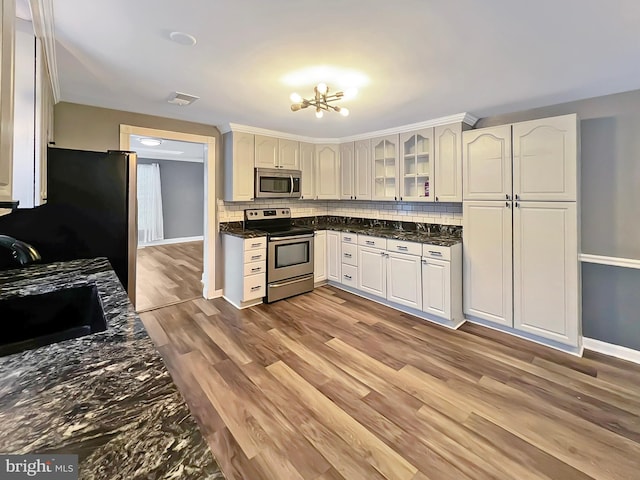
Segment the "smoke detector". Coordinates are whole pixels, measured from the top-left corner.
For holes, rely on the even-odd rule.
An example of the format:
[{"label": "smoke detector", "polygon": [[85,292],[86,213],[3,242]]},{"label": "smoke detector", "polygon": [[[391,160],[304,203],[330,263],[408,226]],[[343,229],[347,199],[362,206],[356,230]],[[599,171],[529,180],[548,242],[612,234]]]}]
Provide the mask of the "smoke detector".
[{"label": "smoke detector", "polygon": [[189,105],[200,98],[200,97],[184,93],[178,92],[173,92],[168,99],[168,103],[177,105],[181,106],[185,106]]}]

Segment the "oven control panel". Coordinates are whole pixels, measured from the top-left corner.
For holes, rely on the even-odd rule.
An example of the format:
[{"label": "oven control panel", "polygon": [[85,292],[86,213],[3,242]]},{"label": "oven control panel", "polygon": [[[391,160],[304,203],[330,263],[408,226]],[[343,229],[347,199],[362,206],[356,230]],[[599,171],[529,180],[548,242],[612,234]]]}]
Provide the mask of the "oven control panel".
[{"label": "oven control panel", "polygon": [[245,210],[245,220],[263,220],[272,219],[291,218],[291,213],[290,208],[278,208],[274,209],[249,209]]}]

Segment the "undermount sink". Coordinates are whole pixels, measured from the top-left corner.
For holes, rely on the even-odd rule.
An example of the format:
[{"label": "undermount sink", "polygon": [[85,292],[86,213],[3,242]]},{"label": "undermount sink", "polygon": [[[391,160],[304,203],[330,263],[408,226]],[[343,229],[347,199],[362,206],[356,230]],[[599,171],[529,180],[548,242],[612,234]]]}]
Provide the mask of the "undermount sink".
[{"label": "undermount sink", "polygon": [[63,289],[54,292],[17,297],[0,300],[0,322],[2,333],[0,344],[0,357],[82,336],[106,330],[107,326],[95,284]]}]

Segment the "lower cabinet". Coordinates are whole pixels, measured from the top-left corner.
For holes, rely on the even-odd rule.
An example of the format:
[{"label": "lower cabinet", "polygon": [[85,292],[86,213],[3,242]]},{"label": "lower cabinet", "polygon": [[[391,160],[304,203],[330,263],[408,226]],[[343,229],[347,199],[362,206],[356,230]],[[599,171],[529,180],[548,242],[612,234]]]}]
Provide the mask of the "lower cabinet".
[{"label": "lower cabinet", "polygon": [[[225,254],[224,293],[224,298],[238,308],[245,308],[262,302],[262,298],[266,295],[266,237],[250,238],[246,239],[226,234],[223,237],[223,246]],[[242,268],[237,267],[242,264]]]},{"label": "lower cabinet", "polygon": [[445,318],[450,318],[451,314],[451,296],[449,287],[450,281],[450,262],[426,258],[422,258],[422,291],[423,309],[426,313],[430,313]]},{"label": "lower cabinet", "polygon": [[386,298],[387,286],[387,280],[386,269],[387,265],[386,258],[386,251],[370,247],[358,246],[358,289],[376,296]]},{"label": "lower cabinet", "polygon": [[314,283],[326,282],[327,278],[327,231],[315,231],[314,248]]},{"label": "lower cabinet", "polygon": [[421,257],[402,253],[390,252],[386,254],[387,266],[387,300],[419,310],[422,310],[423,300]]},{"label": "lower cabinet", "polygon": [[341,245],[340,232],[330,230],[326,232],[327,264],[326,270],[327,280],[335,282],[341,282]]}]

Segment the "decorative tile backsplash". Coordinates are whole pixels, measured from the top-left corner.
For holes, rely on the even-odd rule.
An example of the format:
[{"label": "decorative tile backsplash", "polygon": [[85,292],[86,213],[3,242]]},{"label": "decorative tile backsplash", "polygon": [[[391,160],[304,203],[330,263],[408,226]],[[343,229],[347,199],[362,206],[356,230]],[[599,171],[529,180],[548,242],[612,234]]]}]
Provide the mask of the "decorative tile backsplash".
[{"label": "decorative tile backsplash", "polygon": [[400,202],[352,201],[348,200],[334,201],[312,201],[289,199],[261,199],[249,202],[226,202],[218,200],[218,214],[219,222],[239,221],[243,220],[244,210],[251,208],[268,208],[289,207],[294,218],[311,216],[328,215],[348,217],[371,218],[383,220],[389,220],[450,225],[462,225],[462,203],[434,203]]}]

